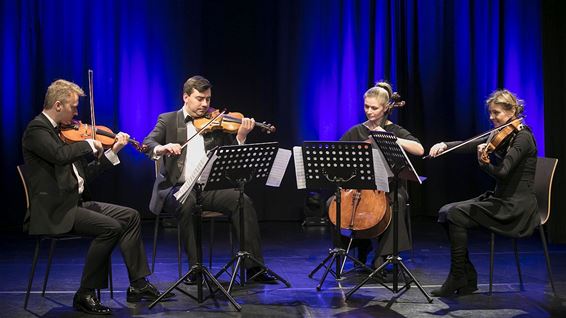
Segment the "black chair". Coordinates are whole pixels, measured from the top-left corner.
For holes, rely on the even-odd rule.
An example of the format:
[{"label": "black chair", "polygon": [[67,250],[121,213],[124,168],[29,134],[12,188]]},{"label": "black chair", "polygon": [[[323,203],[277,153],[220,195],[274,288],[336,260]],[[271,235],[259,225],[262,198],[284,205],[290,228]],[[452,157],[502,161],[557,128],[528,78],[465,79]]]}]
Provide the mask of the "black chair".
[{"label": "black chair", "polygon": [[[42,297],[44,297],[51,266],[52,262],[52,259],[56,244],[59,241],[73,240],[87,238],[78,235],[66,234],[59,235],[40,235],[36,236],[36,241],[31,271],[30,271],[24,304],[24,308],[26,310],[34,277],[35,271],[39,256],[40,246],[42,241],[50,241],[50,246],[48,256],[48,260],[44,279],[42,289]],[[23,223],[28,222],[30,214],[29,210],[30,206],[29,187],[29,173],[27,170],[25,165],[18,165],[17,170],[21,180],[24,189],[26,200],[26,215]],[[112,270],[111,263],[111,259],[110,261],[109,279],[110,297],[113,298]],[[100,290],[97,290],[98,297],[100,300]]]},{"label": "black chair", "polygon": [[[540,223],[537,227],[539,231],[543,247],[548,275],[553,293],[556,297],[556,292],[553,279],[549,255],[546,238],[544,231],[544,225],[550,217],[550,209],[552,185],[554,174],[559,159],[552,158],[538,157],[534,184],[538,207],[538,212],[540,219]],[[490,245],[490,267],[489,290],[489,295],[492,294],[494,259],[495,235],[492,231]],[[512,240],[519,279],[520,289],[524,290],[517,245],[517,238],[512,238]]]},{"label": "black chair", "polygon": [[[173,219],[176,224],[177,232],[177,252],[178,274],[179,279],[182,275],[182,271],[181,256],[182,252],[181,243],[180,226],[173,214],[161,210],[161,213],[156,215],[154,226],[154,232],[152,254],[152,263],[151,272],[154,272],[155,263],[157,248],[157,236],[158,238],[160,219]],[[219,221],[230,222],[229,218],[220,212],[212,211],[202,211],[202,218],[203,222],[209,221],[210,223],[209,254],[209,268],[212,268],[212,257],[213,253],[215,221]],[[231,255],[233,255],[234,246],[233,248],[232,230],[230,225],[229,228],[229,238],[231,249]],[[160,170],[161,159],[160,160],[155,161],[155,175],[157,176]]]}]

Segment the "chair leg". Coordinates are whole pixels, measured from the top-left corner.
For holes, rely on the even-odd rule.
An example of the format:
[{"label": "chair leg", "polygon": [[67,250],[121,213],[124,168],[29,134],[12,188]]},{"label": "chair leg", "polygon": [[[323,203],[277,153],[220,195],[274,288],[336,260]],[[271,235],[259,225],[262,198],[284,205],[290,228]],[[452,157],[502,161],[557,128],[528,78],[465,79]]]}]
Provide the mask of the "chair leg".
[{"label": "chair leg", "polygon": [[177,222],[177,250],[178,270],[178,277],[181,278],[182,274],[181,254],[181,230],[179,222]]},{"label": "chair leg", "polygon": [[214,219],[211,218],[210,221],[210,231],[209,250],[209,269],[213,268],[212,267],[212,254],[214,242]]},{"label": "chair leg", "polygon": [[539,230],[544,251],[547,270],[549,276],[550,284],[551,282],[551,287],[555,297],[557,296],[556,294],[551,267],[550,259],[548,250],[547,243],[543,227],[543,225],[541,225],[540,227],[539,225]]},{"label": "chair leg", "polygon": [[159,226],[159,215],[156,215],[155,223],[154,228],[153,244],[152,253],[152,261],[151,272],[154,273],[155,261],[156,256],[157,238]]},{"label": "chair leg", "polygon": [[113,287],[112,270],[112,264],[111,257],[110,255],[109,262],[109,274],[108,278],[109,280],[110,298],[113,299]]},{"label": "chair leg", "polygon": [[515,258],[517,269],[519,280],[520,286],[520,290],[523,291],[524,291],[524,287],[522,278],[522,274],[521,272],[519,256],[517,244],[517,239],[513,238],[512,241],[514,250]]},{"label": "chair leg", "polygon": [[53,254],[56,244],[57,239],[51,239],[50,249],[49,250],[48,261],[42,289],[42,297],[44,297],[47,283],[50,271],[50,269],[52,262],[52,258]]},{"label": "chair leg", "polygon": [[489,282],[489,291],[488,295],[492,295],[493,276],[494,268],[494,250],[495,238],[495,234],[493,233],[491,233],[490,248],[490,263]]},{"label": "chair leg", "polygon": [[27,306],[31,289],[34,276],[37,263],[39,254],[39,251],[41,239],[37,238],[36,243],[33,259],[32,262],[32,266],[30,272],[26,294],[24,302],[24,309],[27,309]]}]

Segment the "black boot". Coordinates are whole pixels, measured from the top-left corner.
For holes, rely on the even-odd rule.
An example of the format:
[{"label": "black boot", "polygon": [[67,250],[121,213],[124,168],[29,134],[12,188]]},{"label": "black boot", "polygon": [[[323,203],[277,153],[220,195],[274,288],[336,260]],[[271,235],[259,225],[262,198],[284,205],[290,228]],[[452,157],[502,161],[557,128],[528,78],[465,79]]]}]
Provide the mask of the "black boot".
[{"label": "black boot", "polygon": [[478,290],[477,283],[477,273],[474,266],[470,261],[468,253],[466,253],[465,273],[467,280],[467,286],[459,290],[459,294],[470,294],[477,290]]},{"label": "black boot", "polygon": [[430,292],[433,296],[442,297],[450,296],[460,292],[461,289],[466,288],[468,284],[465,267],[466,269],[467,239],[467,230],[463,228],[450,223],[448,232],[451,246],[451,261],[450,272],[447,278],[441,287]]}]

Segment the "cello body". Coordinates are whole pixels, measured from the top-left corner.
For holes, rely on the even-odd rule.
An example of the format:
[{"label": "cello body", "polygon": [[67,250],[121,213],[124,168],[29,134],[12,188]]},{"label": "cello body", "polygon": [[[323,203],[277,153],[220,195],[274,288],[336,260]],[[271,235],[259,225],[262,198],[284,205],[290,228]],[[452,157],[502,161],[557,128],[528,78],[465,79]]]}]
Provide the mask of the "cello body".
[{"label": "cello body", "polygon": [[[341,189],[341,229],[352,231],[352,235],[356,238],[375,238],[384,232],[390,224],[391,218],[391,211],[387,194],[384,191],[372,190]],[[332,223],[336,225],[336,197],[331,202],[329,208],[329,218]]]}]

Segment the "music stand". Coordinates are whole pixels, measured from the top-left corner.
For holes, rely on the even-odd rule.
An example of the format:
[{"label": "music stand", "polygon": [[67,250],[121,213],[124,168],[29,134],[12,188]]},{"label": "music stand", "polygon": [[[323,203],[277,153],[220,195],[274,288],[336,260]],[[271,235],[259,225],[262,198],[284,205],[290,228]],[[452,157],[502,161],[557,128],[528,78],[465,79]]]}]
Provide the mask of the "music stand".
[{"label": "music stand", "polygon": [[[202,263],[202,196],[203,182],[206,183],[206,180],[202,181],[201,178],[207,166],[214,161],[216,148],[200,161],[195,171],[176,194],[176,198],[181,204],[184,203],[192,189],[195,189],[196,201],[195,207],[192,213],[193,227],[195,234],[195,238],[197,254],[197,259],[196,264],[192,266],[188,272],[180,278],[156,299],[148,306],[149,310],[159,302],[170,292],[175,288],[184,294],[200,303],[206,299],[213,296],[216,292],[220,291],[238,311],[241,311],[241,306],[235,300],[222,286],[216,278]],[[197,297],[196,297],[177,287],[193,273],[196,277]],[[203,280],[209,289],[210,295],[205,298],[203,296]],[[210,285],[211,281],[217,289],[213,292]]]},{"label": "music stand", "polygon": [[[236,188],[239,192],[238,205],[240,217],[240,239],[239,250],[236,254],[214,277],[219,278],[224,272],[228,273],[228,268],[235,263],[227,292],[231,292],[236,276],[239,269],[240,285],[244,286],[246,282],[246,272],[245,265],[246,259],[262,269],[249,279],[266,272],[272,275],[288,287],[290,287],[289,283],[246,250],[245,243],[244,212],[244,195],[245,185],[254,180],[271,186],[270,182],[273,172],[272,167],[281,150],[276,142],[263,143],[225,146],[219,148],[217,152],[217,157],[212,167],[208,181],[204,189],[206,191],[224,189],[232,189]],[[290,156],[290,150],[288,155],[287,162]]]},{"label": "music stand", "polygon": [[[398,247],[398,216],[399,212],[398,199],[398,185],[400,179],[414,181],[420,184],[421,180],[415,171],[405,152],[397,142],[397,137],[392,133],[380,131],[372,131],[371,136],[374,141],[385,158],[388,165],[393,175],[392,181],[394,198],[393,209],[393,218],[392,222],[393,230],[393,254],[387,257],[386,261],[346,294],[346,301],[355,292],[365,284],[389,264],[393,264],[393,288],[380,281],[379,283],[394,293],[398,293],[409,288],[411,283],[414,283],[425,296],[430,304],[433,300],[423,288],[419,282],[404,264],[399,254]],[[402,288],[398,288],[399,270],[400,265],[403,275],[406,274],[411,278]]]},{"label": "music stand", "polygon": [[[376,189],[376,183],[372,148],[370,144],[363,142],[304,142],[301,152],[295,151],[296,168],[304,168],[301,172],[297,171],[298,188],[321,189],[331,189],[335,190],[336,206],[336,219],[335,234],[338,242],[338,246],[330,250],[326,258],[308,275],[311,279],[315,273],[325,266],[325,272],[316,288],[319,292],[329,272],[338,280],[342,279],[342,259],[348,259],[370,271],[371,269],[354,257],[346,253],[340,240],[341,230],[341,192],[342,188],[355,189]],[[299,175],[304,172],[305,184],[299,184]],[[331,271],[333,262],[337,268]]]}]

